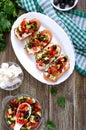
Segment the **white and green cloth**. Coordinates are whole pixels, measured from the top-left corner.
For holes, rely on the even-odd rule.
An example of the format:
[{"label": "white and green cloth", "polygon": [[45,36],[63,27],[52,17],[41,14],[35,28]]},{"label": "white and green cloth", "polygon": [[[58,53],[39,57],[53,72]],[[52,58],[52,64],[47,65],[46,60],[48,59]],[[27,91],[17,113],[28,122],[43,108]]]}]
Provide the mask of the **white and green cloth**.
[{"label": "white and green cloth", "polygon": [[86,14],[85,12],[81,12],[77,10],[72,10],[67,12],[63,12],[59,11],[54,8],[53,7],[50,2],[50,0],[20,0],[19,5],[20,7],[29,12],[39,12],[47,15],[59,24],[66,32],[70,37],[73,43],[75,50],[75,58],[76,64],[75,62],[75,67],[78,71],[79,72],[83,75],[86,76]]}]

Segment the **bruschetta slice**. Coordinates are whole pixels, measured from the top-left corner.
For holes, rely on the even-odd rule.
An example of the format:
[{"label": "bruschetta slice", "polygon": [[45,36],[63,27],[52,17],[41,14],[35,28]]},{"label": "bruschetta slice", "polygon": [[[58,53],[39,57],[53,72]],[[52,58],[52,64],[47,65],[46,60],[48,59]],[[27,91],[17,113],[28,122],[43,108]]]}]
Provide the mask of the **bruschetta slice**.
[{"label": "bruschetta slice", "polygon": [[68,56],[64,54],[62,54],[54,60],[45,70],[43,75],[45,80],[51,81],[52,82],[56,82],[58,79],[59,78],[70,68],[70,64]]},{"label": "bruschetta slice", "polygon": [[19,26],[14,29],[14,32],[16,36],[19,40],[23,40],[30,35],[35,32],[40,28],[41,23],[38,19],[34,18],[30,20],[31,19],[25,18],[24,18],[20,24],[19,25]]},{"label": "bruschetta slice", "polygon": [[27,42],[25,46],[26,51],[30,54],[34,54],[39,52],[45,48],[43,47],[45,47],[51,42],[52,38],[52,33],[48,30],[42,30],[44,31],[40,31],[40,32],[36,34],[31,36]]},{"label": "bruschetta slice", "polygon": [[36,60],[36,65],[39,70],[46,70],[44,69],[48,66],[46,65],[49,65],[50,62],[55,59],[55,57],[59,55],[61,51],[61,46],[57,44],[53,43],[51,43],[43,49],[42,52],[36,54],[35,58]]}]

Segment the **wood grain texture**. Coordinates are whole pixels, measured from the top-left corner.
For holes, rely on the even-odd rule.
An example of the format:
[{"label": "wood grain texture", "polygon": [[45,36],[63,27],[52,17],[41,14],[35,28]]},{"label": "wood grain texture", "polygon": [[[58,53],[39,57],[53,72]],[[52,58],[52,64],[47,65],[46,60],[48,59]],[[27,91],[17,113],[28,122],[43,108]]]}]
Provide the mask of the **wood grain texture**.
[{"label": "wood grain texture", "polygon": [[[78,73],[75,69],[73,73],[65,82],[64,82],[59,85],[51,86],[46,85],[38,81],[29,74],[26,71],[19,62],[15,55],[14,51],[13,51],[10,39],[10,34],[8,34],[6,35],[7,43],[7,47],[5,51],[1,52],[0,53],[0,65],[2,62],[11,61],[15,62],[19,64],[23,70],[24,74],[24,79],[22,85],[17,90],[13,91],[5,91],[0,89],[0,106],[1,106],[3,98],[9,95],[14,95],[18,94],[25,93],[29,94],[37,98],[42,105],[43,107],[44,118],[45,122],[49,119],[50,120],[52,120],[56,125],[56,129],[54,130],[86,130],[86,78]],[[65,108],[62,108],[57,105],[57,98],[61,96],[65,96],[66,98],[67,99]],[[79,0],[78,4],[76,8],[82,11],[85,11],[86,13],[86,0]],[[0,109],[0,126],[0,130],[6,130],[6,128],[4,124],[2,123],[2,109]],[[50,91],[52,87],[54,87],[58,89],[58,94],[56,95],[52,95],[50,92]],[[44,130],[48,130],[45,126]]]}]

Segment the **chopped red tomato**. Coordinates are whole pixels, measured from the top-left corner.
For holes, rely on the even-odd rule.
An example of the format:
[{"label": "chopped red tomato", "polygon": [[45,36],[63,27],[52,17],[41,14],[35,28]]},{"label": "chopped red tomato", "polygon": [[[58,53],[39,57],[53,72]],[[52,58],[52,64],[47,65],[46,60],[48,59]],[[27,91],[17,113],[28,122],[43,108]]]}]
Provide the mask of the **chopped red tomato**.
[{"label": "chopped red tomato", "polygon": [[40,45],[39,44],[39,40],[35,39],[36,40],[32,43],[36,46]]},{"label": "chopped red tomato", "polygon": [[31,125],[31,128],[35,128],[38,124],[40,122],[37,122],[29,124]]},{"label": "chopped red tomato", "polygon": [[26,102],[31,105],[32,103],[33,105],[33,103],[32,99],[28,99],[27,97]]},{"label": "chopped red tomato", "polygon": [[26,29],[24,30],[27,35],[29,33],[29,29]]},{"label": "chopped red tomato", "polygon": [[12,99],[11,102],[11,104],[16,104],[17,103],[16,99]]},{"label": "chopped red tomato", "polygon": [[21,24],[23,30],[24,29],[26,28],[26,21],[24,19]]},{"label": "chopped red tomato", "polygon": [[50,48],[50,51],[53,51],[54,49],[54,47],[52,45]]},{"label": "chopped red tomato", "polygon": [[55,49],[53,52],[53,55],[57,53]]},{"label": "chopped red tomato", "polygon": [[48,74],[51,74],[52,72],[51,68],[48,69]]},{"label": "chopped red tomato", "polygon": [[11,129],[13,129],[15,125],[13,122],[10,126]]},{"label": "chopped red tomato", "polygon": [[23,121],[25,120],[20,120],[18,117],[17,122],[17,123],[22,124],[26,123]]},{"label": "chopped red tomato", "polygon": [[44,59],[43,59],[38,62],[39,66],[42,66],[44,62]]},{"label": "chopped red tomato", "polygon": [[30,126],[30,124],[32,123],[28,122],[24,125],[26,125],[26,127]]},{"label": "chopped red tomato", "polygon": [[33,50],[36,51],[37,51],[37,47],[33,47]]},{"label": "chopped red tomato", "polygon": [[41,110],[41,106],[37,103],[34,104],[36,105],[34,105],[36,109]]}]

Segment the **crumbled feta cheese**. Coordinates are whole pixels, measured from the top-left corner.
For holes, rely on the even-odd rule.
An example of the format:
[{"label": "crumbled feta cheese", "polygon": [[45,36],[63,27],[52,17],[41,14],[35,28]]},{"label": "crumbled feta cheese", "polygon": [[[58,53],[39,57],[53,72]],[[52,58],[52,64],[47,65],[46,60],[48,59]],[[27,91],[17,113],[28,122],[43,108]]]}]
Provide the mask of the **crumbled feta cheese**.
[{"label": "crumbled feta cheese", "polygon": [[9,87],[21,82],[21,80],[19,76],[22,72],[21,68],[14,65],[10,65],[7,63],[3,63],[1,64],[0,73],[0,86],[1,88],[5,88],[7,85]]},{"label": "crumbled feta cheese", "polygon": [[26,37],[32,34],[33,33],[25,34],[27,33],[23,33],[22,36],[25,37]]},{"label": "crumbled feta cheese", "polygon": [[8,63],[2,63],[1,66],[1,68],[6,69],[8,69],[9,65]]}]

